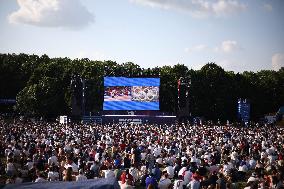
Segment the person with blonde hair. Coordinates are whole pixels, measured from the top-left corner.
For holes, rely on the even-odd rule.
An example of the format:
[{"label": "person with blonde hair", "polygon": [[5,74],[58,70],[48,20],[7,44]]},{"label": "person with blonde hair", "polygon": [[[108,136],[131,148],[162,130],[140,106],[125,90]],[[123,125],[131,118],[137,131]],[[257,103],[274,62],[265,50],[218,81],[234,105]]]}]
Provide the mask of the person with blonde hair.
[{"label": "person with blonde hair", "polygon": [[73,173],[72,167],[71,166],[67,168],[64,172],[65,174],[63,178],[63,181],[73,181],[74,180],[73,177],[72,173]]}]

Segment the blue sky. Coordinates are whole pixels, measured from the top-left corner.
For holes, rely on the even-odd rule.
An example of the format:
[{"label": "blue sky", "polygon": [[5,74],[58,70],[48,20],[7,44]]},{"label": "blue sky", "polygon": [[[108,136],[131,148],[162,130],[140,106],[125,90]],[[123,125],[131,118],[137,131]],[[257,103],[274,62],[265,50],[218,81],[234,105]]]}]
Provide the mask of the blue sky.
[{"label": "blue sky", "polygon": [[258,71],[263,69],[276,70],[284,66],[284,0],[273,0],[269,1],[261,0],[240,1],[236,0],[17,0],[0,0],[0,53],[11,53],[46,54],[53,57],[88,58],[94,60],[112,60],[121,63],[131,61],[145,68],[166,65],[184,64],[190,68],[199,69],[208,62],[215,62],[226,70],[238,72],[249,71]]}]

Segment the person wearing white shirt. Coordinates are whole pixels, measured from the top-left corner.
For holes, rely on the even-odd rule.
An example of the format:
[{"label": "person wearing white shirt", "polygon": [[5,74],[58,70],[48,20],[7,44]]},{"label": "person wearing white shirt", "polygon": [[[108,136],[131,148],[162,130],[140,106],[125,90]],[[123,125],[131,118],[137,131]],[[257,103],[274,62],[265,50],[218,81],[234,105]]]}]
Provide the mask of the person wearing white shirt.
[{"label": "person wearing white shirt", "polygon": [[51,181],[58,181],[59,179],[59,173],[54,171],[49,171],[48,174],[48,179]]},{"label": "person wearing white shirt", "polygon": [[58,181],[59,179],[59,173],[56,171],[55,166],[52,166],[49,171],[48,174],[48,180],[51,181]]},{"label": "person wearing white shirt", "polygon": [[47,181],[44,177],[43,173],[39,172],[41,173],[38,173],[38,176],[36,180],[34,181],[37,182],[47,182]]},{"label": "person wearing white shirt", "polygon": [[6,171],[7,175],[12,176],[16,175],[17,170],[16,169],[15,164],[14,164],[12,159],[8,159],[8,161],[6,165]]},{"label": "person wearing white shirt", "polygon": [[136,182],[138,180],[139,176],[138,175],[138,171],[135,167],[131,167],[129,170],[129,172],[132,176],[133,177],[133,181]]},{"label": "person wearing white shirt", "polygon": [[53,154],[52,156],[48,158],[48,165],[53,165],[51,164],[58,165],[58,161],[57,157]]},{"label": "person wearing white shirt", "polygon": [[160,156],[161,152],[161,148],[158,146],[154,149],[154,153],[153,151],[155,157],[156,157]]},{"label": "person wearing white shirt", "polygon": [[273,152],[274,154],[274,148],[272,147],[266,149],[266,154],[271,155]]},{"label": "person wearing white shirt", "polygon": [[162,165],[163,164],[163,160],[162,157],[159,156],[161,155],[157,156],[156,163],[159,163],[157,164]]},{"label": "person wearing white shirt", "polygon": [[141,161],[145,160],[146,158],[146,154],[147,154],[144,150],[141,154]]},{"label": "person wearing white shirt", "polygon": [[174,181],[174,185],[173,189],[183,189],[184,187],[184,183],[182,175],[179,175],[179,178]]},{"label": "person wearing white shirt", "polygon": [[95,156],[95,161],[99,161],[100,155],[100,153],[96,153]]},{"label": "person wearing white shirt", "polygon": [[223,168],[223,173],[226,175],[228,175],[229,171],[234,167],[229,163],[224,163]]},{"label": "person wearing white shirt", "polygon": [[188,161],[187,157],[183,156],[181,159],[182,162],[187,161]]},{"label": "person wearing white shirt", "polygon": [[159,189],[168,189],[171,184],[172,184],[170,179],[168,177],[168,173],[164,172],[164,173],[160,180],[158,184]]},{"label": "person wearing white shirt", "polygon": [[75,174],[78,173],[78,165],[74,163],[72,159],[71,158],[67,158],[67,165],[66,163],[64,167],[65,167],[66,170],[68,167],[72,167],[72,170]]},{"label": "person wearing white shirt", "polygon": [[194,163],[194,162],[197,163],[198,161],[198,160],[195,156],[195,155],[191,157],[191,161],[189,162]]},{"label": "person wearing white shirt", "polygon": [[252,174],[248,179],[247,183],[257,181],[259,180],[256,174],[257,173],[252,173]]},{"label": "person wearing white shirt", "polygon": [[197,179],[193,179],[192,182],[191,180],[187,186],[189,189],[199,189],[200,187],[200,183]]},{"label": "person wearing white shirt", "polygon": [[267,158],[267,153],[264,151],[262,151],[261,154],[261,159]]},{"label": "person wearing white shirt", "polygon": [[246,164],[241,165],[239,167],[239,171],[246,173],[248,170],[248,168]]},{"label": "person wearing white shirt", "polygon": [[114,172],[115,171],[111,170],[111,166],[107,169],[109,170],[105,170],[104,173],[104,177],[107,178],[114,178],[115,176]]},{"label": "person wearing white shirt", "polygon": [[275,162],[276,158],[277,157],[273,155],[275,154],[270,154],[269,156],[268,154],[268,159],[270,164],[273,164]]},{"label": "person wearing white shirt", "polygon": [[231,154],[231,158],[233,161],[237,161],[238,159],[238,153],[235,151],[234,150]]},{"label": "person wearing white shirt", "polygon": [[47,145],[48,147],[51,143],[51,141],[49,140],[45,140],[46,147]]},{"label": "person wearing white shirt", "polygon": [[249,161],[249,168],[251,169],[255,169],[256,163],[257,163],[255,159],[253,158],[252,157]]},{"label": "person wearing white shirt", "polygon": [[43,179],[45,178],[39,177],[34,181],[37,182],[47,182],[47,180]]},{"label": "person wearing white shirt", "polygon": [[167,172],[169,178],[172,179],[174,176],[174,170],[173,166],[172,166],[168,164],[168,166],[163,170]]},{"label": "person wearing white shirt", "polygon": [[5,148],[5,155],[6,157],[10,154],[12,153],[12,146],[10,144],[6,150]]},{"label": "person wearing white shirt", "polygon": [[187,167],[185,166],[183,167],[179,170],[178,175],[178,176],[182,175],[180,176],[184,176],[184,174],[187,169]]},{"label": "person wearing white shirt", "polygon": [[65,153],[66,152],[70,152],[72,148],[71,147],[69,143],[67,143],[64,148]]},{"label": "person wearing white shirt", "polygon": [[209,161],[211,158],[211,154],[207,152],[204,154],[204,159],[207,159]]},{"label": "person wearing white shirt", "polygon": [[67,164],[64,166],[66,170],[68,167],[72,167],[72,171],[75,173],[78,173],[78,168],[77,163],[76,165],[73,161],[72,164]]},{"label": "person wearing white shirt", "polygon": [[20,150],[16,148],[13,148],[13,152],[14,156],[19,156],[20,154]]},{"label": "person wearing white shirt", "polygon": [[184,174],[184,181],[185,185],[189,184],[191,180],[192,174],[193,173],[189,170],[186,170]]},{"label": "person wearing white shirt", "polygon": [[83,181],[87,180],[87,178],[84,174],[82,168],[81,170],[80,168],[79,173],[76,177],[76,181]]},{"label": "person wearing white shirt", "polygon": [[26,165],[28,169],[29,170],[33,168],[34,164],[34,162],[32,160],[28,158]]},{"label": "person wearing white shirt", "polygon": [[[129,180],[127,180],[124,184],[120,184],[121,189],[134,189],[135,187],[131,185],[131,181]],[[120,182],[120,181],[119,180],[119,182]]]}]

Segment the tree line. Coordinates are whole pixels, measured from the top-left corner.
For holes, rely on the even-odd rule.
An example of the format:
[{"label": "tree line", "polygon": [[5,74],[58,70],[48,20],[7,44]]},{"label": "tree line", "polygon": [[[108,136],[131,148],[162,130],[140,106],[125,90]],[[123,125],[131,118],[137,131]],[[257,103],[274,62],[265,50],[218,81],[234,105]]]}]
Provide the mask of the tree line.
[{"label": "tree line", "polygon": [[[103,77],[108,76],[141,77],[161,77],[160,96],[160,111],[177,113],[178,81],[179,78],[191,78],[191,84],[189,90],[189,110],[193,116],[203,116],[208,119],[217,120],[236,120],[237,116],[237,99],[242,98],[250,99],[251,105],[251,115],[253,119],[257,119],[268,113],[276,112],[280,106],[284,105],[284,70],[283,66],[279,71],[268,70],[264,70],[257,72],[251,72],[235,73],[231,71],[226,71],[221,67],[214,63],[208,63],[199,70],[193,70],[182,64],[150,68],[142,68],[137,64],[130,62],[119,64],[114,61],[104,61],[90,60],[86,58],[81,59],[59,58],[51,58],[46,55],[41,56],[24,54],[0,54],[0,99],[7,99],[15,98],[18,103],[13,107],[15,111],[25,115],[36,116],[45,116],[49,117],[66,114],[70,116],[72,107],[72,95],[74,95],[74,88],[71,81],[74,81],[74,77],[78,77],[83,78],[86,82],[86,110],[92,112],[97,112],[102,110],[104,89],[103,84]],[[1,104],[0,111],[7,111]]]}]

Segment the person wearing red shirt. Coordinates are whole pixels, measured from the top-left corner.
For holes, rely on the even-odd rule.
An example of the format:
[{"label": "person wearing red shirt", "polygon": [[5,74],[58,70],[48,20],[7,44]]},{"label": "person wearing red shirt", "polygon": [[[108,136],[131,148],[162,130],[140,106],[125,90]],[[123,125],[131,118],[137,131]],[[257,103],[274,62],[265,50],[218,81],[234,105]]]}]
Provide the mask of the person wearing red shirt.
[{"label": "person wearing red shirt", "polygon": [[124,151],[126,147],[126,145],[124,141],[121,141],[119,145],[119,146],[122,152],[123,151]]},{"label": "person wearing red shirt", "polygon": [[125,184],[127,180],[131,181],[127,183],[131,183],[131,185],[134,185],[133,180],[133,176],[129,173],[129,169],[126,169],[122,174],[120,178],[122,184]]}]

